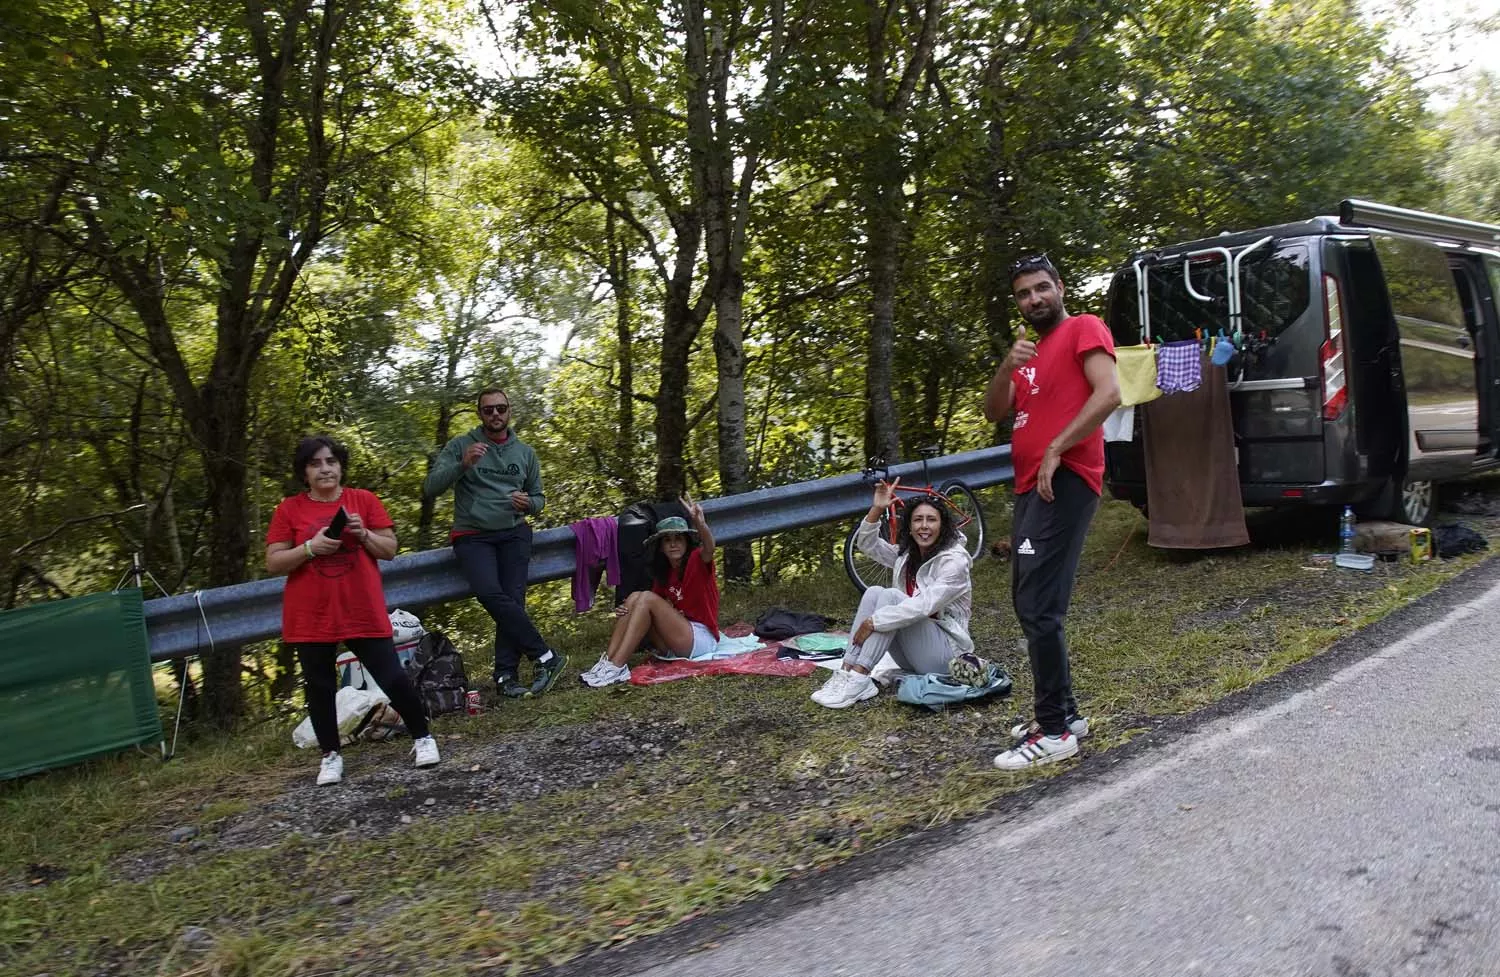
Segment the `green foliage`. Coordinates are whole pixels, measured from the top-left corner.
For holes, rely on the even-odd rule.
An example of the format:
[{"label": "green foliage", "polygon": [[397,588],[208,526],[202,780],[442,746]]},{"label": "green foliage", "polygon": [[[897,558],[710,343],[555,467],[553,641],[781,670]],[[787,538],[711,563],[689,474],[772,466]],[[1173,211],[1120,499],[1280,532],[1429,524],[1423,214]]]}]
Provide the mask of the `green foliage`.
[{"label": "green foliage", "polygon": [[[285,469],[297,436],[326,429],[352,445],[351,481],[383,495],[406,549],[443,544],[449,503],[418,499],[428,456],[473,423],[472,392],[494,381],[511,391],[520,433],[539,448],[550,501],[543,525],[618,510],[675,467],[699,495],[723,491],[714,302],[733,277],[743,318],[745,451],[753,487],[856,469],[863,461],[871,400],[866,371],[877,282],[894,279],[891,396],[904,452],[931,442],[959,451],[995,437],[978,413],[979,392],[1011,334],[1006,265],[1021,251],[1047,250],[1065,269],[1073,312],[1089,307],[1083,284],[1144,244],[1324,213],[1349,194],[1497,220],[1495,80],[1479,76],[1436,128],[1389,34],[1342,2],[975,0],[943,4],[931,63],[907,78],[921,4],[870,29],[868,4],[685,4],[533,2],[504,11],[488,39],[514,71],[483,84],[450,39],[476,29],[465,6],[368,0],[333,8],[290,0],[247,6],[227,0],[153,0],[125,6],[42,0],[0,14],[0,495],[0,578],[9,604],[112,586],[134,550],[170,589],[259,574],[258,533],[291,483]],[[761,545],[762,576],[793,575],[824,560],[827,540],[808,532]],[[292,45],[282,96],[265,102],[260,36]],[[709,262],[708,233],[720,218],[739,228],[737,261]],[[871,263],[871,230],[894,230],[894,267]],[[697,14],[707,17],[702,73],[687,46]],[[144,505],[122,516],[69,522]]]},{"label": "green foliage", "polygon": [[1444,199],[1445,212],[1472,220],[1500,223],[1500,77],[1487,71],[1474,76],[1471,86],[1457,104],[1443,114],[1442,129],[1449,139],[1443,167]]}]

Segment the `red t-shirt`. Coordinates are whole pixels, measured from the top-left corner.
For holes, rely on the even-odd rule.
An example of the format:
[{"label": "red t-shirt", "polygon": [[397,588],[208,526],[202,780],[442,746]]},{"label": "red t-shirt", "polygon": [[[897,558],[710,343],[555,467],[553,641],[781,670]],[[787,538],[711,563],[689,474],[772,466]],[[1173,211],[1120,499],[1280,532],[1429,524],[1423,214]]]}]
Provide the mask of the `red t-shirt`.
[{"label": "red t-shirt", "polygon": [[721,635],[717,624],[720,596],[716,580],[714,563],[703,561],[697,550],[691,550],[684,559],[684,568],[680,575],[675,571],[669,571],[668,583],[653,582],[652,591],[667,600],[690,621],[705,625],[717,640]]},{"label": "red t-shirt", "polygon": [[[284,591],[282,637],[288,643],[334,643],[348,638],[387,637],[394,634],[386,609],[378,563],[347,529],[340,549],[302,564],[290,572]],[[321,503],[304,492],[284,499],[274,512],[266,536],[266,543],[286,542],[298,547],[329,525],[341,504],[349,514],[359,514],[367,530],[388,529],[394,524],[379,499],[371,491],[346,487],[337,501]]]},{"label": "red t-shirt", "polygon": [[[1082,365],[1087,354],[1100,348],[1114,358],[1112,335],[1103,321],[1094,315],[1078,315],[1067,318],[1039,341],[1037,356],[1012,375],[1014,410],[1012,457],[1015,470],[1015,492],[1019,494],[1033,490],[1046,448],[1078,414],[1093,392]],[[1102,491],[1104,464],[1104,442],[1102,428],[1096,428],[1061,456],[1061,463],[1081,476],[1096,494]]]}]

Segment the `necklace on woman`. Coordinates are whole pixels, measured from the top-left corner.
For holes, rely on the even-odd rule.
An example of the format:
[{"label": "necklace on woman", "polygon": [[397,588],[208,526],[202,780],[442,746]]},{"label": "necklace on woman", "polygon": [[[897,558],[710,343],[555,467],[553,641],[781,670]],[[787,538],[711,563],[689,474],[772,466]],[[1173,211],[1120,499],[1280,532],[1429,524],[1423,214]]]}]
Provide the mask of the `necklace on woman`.
[{"label": "necklace on woman", "polygon": [[337,502],[342,497],[343,487],[340,483],[335,494],[330,498],[320,498],[314,494],[310,488],[307,493],[310,499],[320,502],[327,503]]}]

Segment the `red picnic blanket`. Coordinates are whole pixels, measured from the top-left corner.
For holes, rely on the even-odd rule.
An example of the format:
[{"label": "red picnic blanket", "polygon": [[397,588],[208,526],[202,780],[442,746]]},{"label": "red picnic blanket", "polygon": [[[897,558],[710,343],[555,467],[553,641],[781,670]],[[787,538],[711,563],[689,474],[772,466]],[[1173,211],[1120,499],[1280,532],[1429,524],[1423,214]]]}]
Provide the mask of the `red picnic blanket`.
[{"label": "red picnic blanket", "polygon": [[698,661],[686,660],[649,661],[632,667],[630,682],[636,685],[650,685],[694,676],[740,674],[766,675],[785,677],[800,677],[812,674],[818,666],[816,662],[797,658],[777,659],[780,642],[771,642],[758,649],[727,658]]}]

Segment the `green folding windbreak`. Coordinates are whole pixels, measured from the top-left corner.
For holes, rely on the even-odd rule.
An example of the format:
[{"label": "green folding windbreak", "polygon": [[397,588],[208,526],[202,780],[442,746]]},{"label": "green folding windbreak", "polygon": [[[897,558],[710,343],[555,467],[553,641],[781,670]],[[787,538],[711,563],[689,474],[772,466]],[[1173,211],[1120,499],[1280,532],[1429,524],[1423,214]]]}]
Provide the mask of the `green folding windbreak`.
[{"label": "green folding windbreak", "polygon": [[162,740],[162,732],[153,689],[141,590],[131,589],[27,606],[0,613],[0,778],[11,778],[72,763],[94,755]]}]

